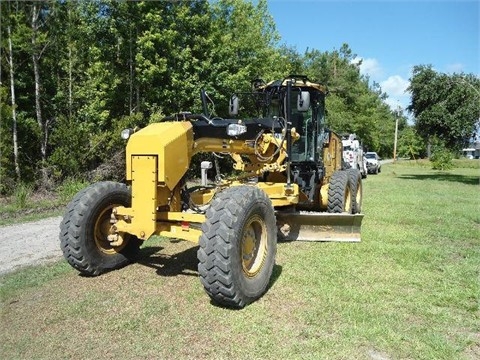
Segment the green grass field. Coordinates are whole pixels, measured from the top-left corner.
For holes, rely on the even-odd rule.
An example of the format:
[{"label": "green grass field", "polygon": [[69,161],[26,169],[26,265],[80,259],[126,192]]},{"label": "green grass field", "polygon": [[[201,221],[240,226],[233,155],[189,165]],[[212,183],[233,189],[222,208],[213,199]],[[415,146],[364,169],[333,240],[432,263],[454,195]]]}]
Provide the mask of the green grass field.
[{"label": "green grass field", "polygon": [[145,243],[139,263],[95,278],[81,277],[63,261],[57,264],[27,269],[0,278],[1,287],[0,358],[8,359],[285,359],[480,359],[480,203],[479,168],[462,168],[440,173],[420,164],[407,162],[382,166],[382,174],[369,176],[364,183],[364,218],[361,243],[280,243],[270,289],[261,299],[242,310],[230,310],[212,305],[197,278],[196,248],[189,243],[156,238]]}]

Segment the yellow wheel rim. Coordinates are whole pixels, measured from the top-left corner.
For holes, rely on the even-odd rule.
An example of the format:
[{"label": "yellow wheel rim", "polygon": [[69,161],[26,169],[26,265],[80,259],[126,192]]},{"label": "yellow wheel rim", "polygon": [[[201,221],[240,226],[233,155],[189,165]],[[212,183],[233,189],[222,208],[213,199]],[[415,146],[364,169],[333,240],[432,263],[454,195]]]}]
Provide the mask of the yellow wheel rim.
[{"label": "yellow wheel rim", "polygon": [[363,193],[362,188],[362,183],[359,181],[357,188],[356,198],[356,202],[360,207],[362,203],[362,197]]},{"label": "yellow wheel rim", "polygon": [[257,275],[263,266],[267,252],[267,228],[262,218],[258,215],[255,215],[249,219],[243,231],[241,242],[242,267],[246,276],[253,277]]},{"label": "yellow wheel rim", "polygon": [[122,245],[117,247],[113,247],[108,240],[108,236],[112,225],[110,222],[111,219],[112,209],[119,205],[111,205],[103,210],[97,218],[94,227],[94,240],[96,245],[99,250],[108,255],[113,255],[119,252],[125,247],[127,243],[124,238]]},{"label": "yellow wheel rim", "polygon": [[348,186],[345,192],[345,202],[344,200],[345,208],[342,210],[345,212],[350,212],[352,209],[352,195],[349,187]]}]

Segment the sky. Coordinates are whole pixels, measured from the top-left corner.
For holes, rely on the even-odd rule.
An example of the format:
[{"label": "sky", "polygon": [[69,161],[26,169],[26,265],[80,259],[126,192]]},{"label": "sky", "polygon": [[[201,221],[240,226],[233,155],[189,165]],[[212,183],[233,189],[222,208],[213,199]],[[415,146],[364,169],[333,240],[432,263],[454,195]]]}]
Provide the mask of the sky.
[{"label": "sky", "polygon": [[307,48],[323,51],[332,51],[341,47],[346,42],[357,57],[362,59],[361,72],[380,85],[383,91],[389,95],[387,102],[392,108],[406,108],[410,103],[410,95],[406,92],[414,65],[432,65],[435,71],[449,74],[458,73],[471,73],[479,77],[480,65],[479,30],[480,12],[480,0],[439,0],[382,0],[371,1],[361,0],[268,0],[268,7],[281,37],[281,43],[295,48],[302,54]]}]

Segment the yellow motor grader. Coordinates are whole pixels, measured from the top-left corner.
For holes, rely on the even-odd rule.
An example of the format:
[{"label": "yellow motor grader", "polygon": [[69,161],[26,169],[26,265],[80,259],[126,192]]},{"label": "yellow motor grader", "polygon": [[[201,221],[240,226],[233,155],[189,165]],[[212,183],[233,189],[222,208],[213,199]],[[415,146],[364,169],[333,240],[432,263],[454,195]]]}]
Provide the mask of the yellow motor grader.
[{"label": "yellow motor grader", "polygon": [[[259,298],[267,289],[275,262],[277,240],[334,241],[360,241],[362,190],[361,174],[355,169],[342,169],[342,142],[338,135],[325,127],[325,106],[326,86],[309,81],[305,76],[291,75],[284,79],[272,82],[254,81],[251,92],[233,94],[229,101],[228,119],[207,114],[212,101],[205,91],[201,91],[203,114],[182,113],[167,117],[138,131],[125,129],[121,136],[128,141],[126,147],[126,183],[106,182],[96,183],[79,192],[68,205],[61,226],[60,238],[62,251],[69,264],[85,275],[95,275],[124,266],[135,258],[141,244],[153,235],[191,241],[199,245],[197,254],[199,278],[207,293],[216,303],[226,306],[240,308]],[[207,175],[219,167],[206,160],[201,163],[201,184],[190,186],[186,176],[195,154],[204,152],[231,158],[229,176],[217,173],[213,181]]]}]

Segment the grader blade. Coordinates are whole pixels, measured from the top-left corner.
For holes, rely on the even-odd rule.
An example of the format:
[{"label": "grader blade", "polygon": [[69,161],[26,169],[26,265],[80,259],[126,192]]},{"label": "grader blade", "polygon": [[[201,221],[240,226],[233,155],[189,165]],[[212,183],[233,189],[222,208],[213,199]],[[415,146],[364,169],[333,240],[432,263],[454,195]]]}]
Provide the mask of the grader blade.
[{"label": "grader blade", "polygon": [[311,241],[315,242],[319,241],[338,242],[361,242],[361,223],[363,218],[363,214],[336,214],[326,213],[306,212],[284,213],[278,212],[277,216],[278,236],[279,240],[288,241]]}]

